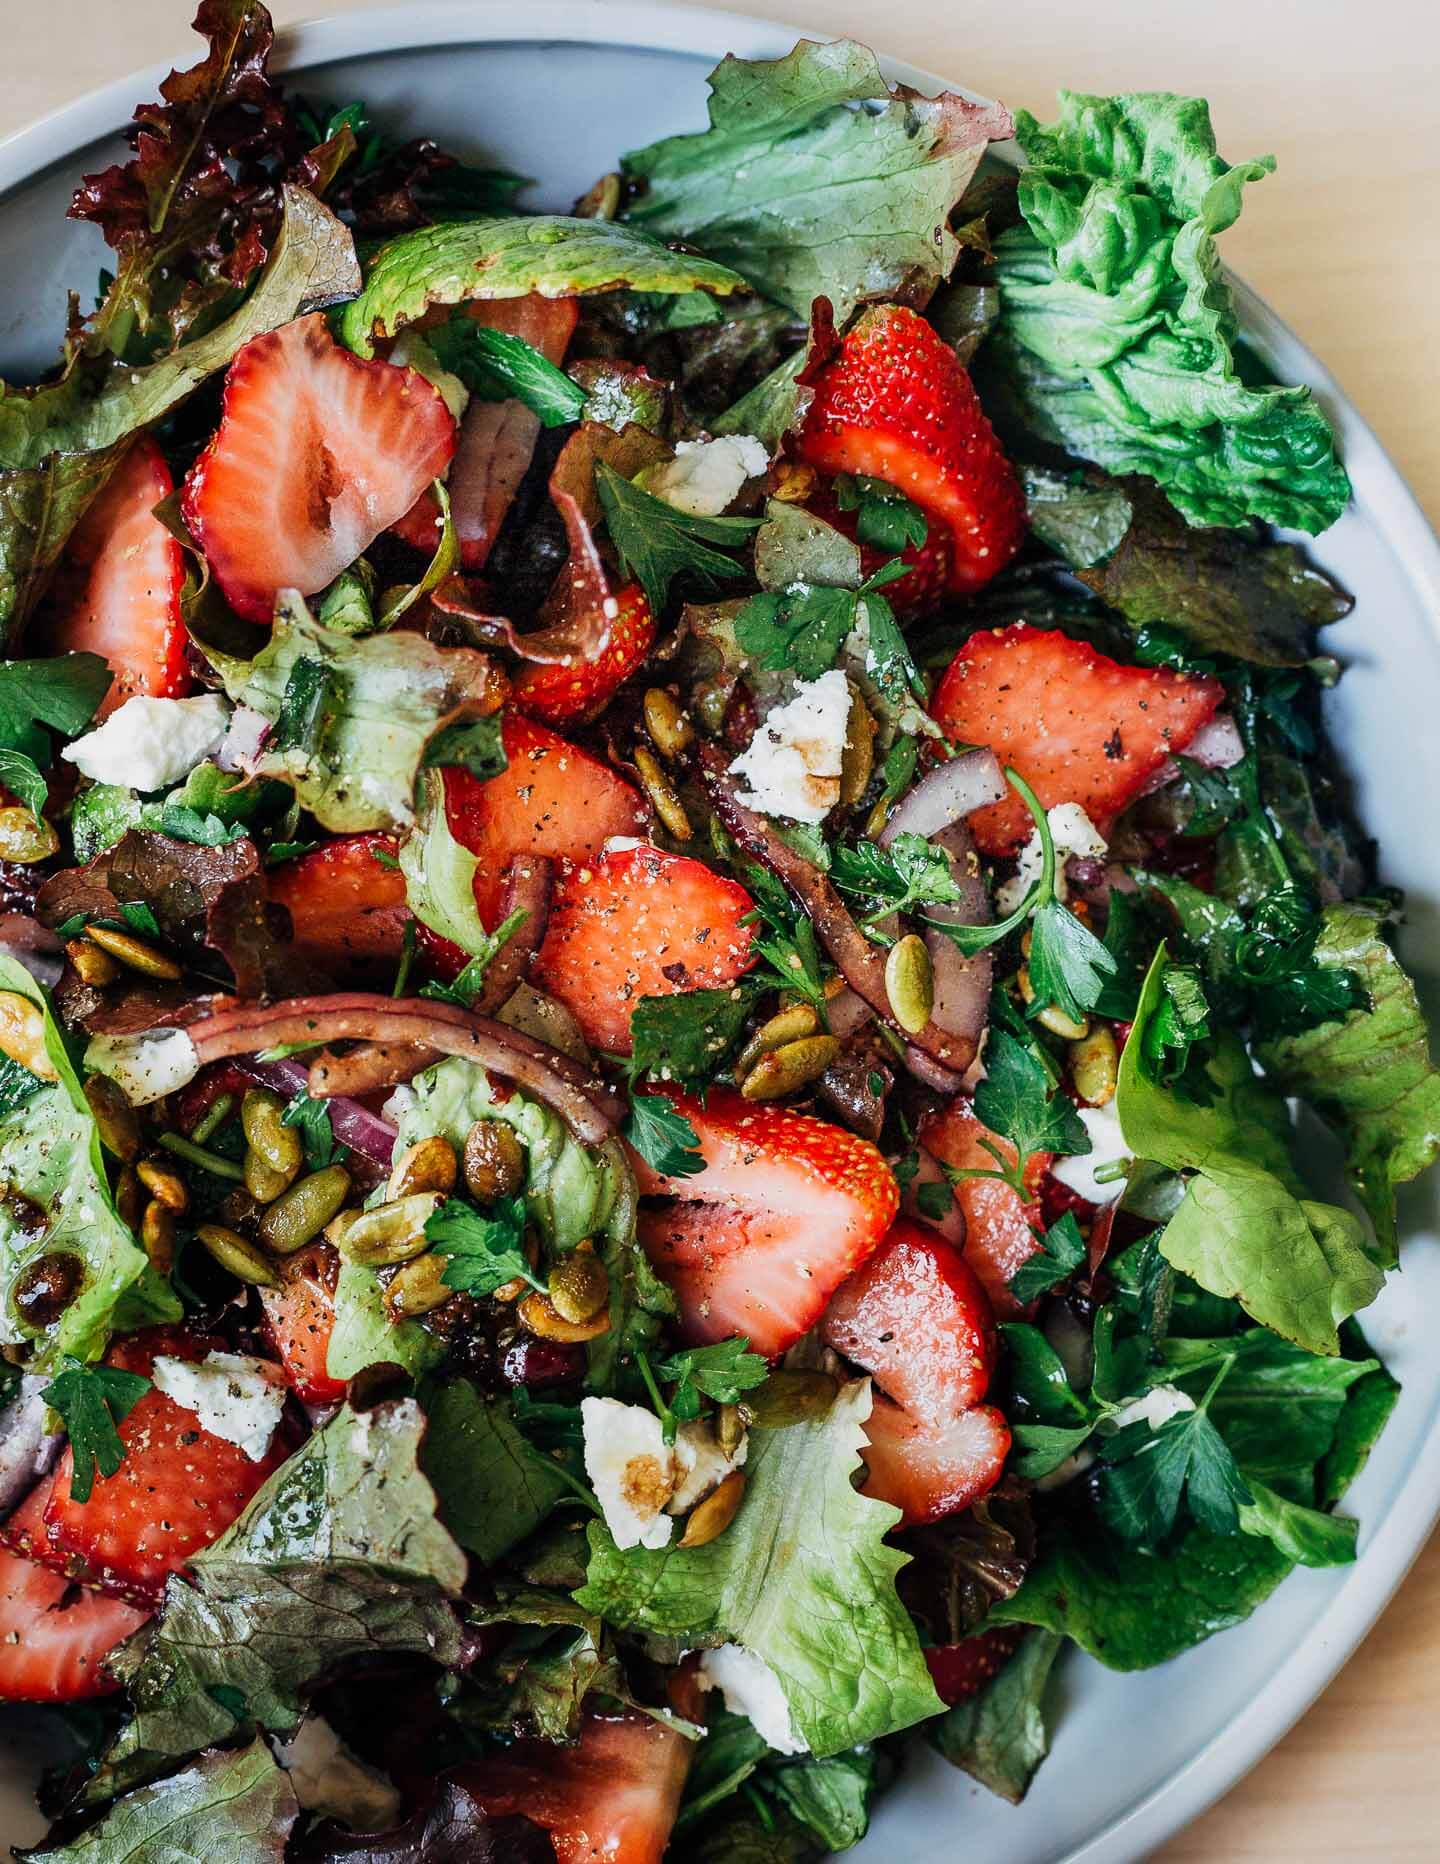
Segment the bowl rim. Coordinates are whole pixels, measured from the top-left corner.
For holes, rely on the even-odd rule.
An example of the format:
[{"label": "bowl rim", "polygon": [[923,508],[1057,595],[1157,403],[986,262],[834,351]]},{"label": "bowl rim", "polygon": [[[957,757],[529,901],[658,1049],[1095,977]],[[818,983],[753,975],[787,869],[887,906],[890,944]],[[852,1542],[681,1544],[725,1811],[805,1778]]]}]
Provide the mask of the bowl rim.
[{"label": "bowl rim", "polygon": [[[1221,1797],[1270,1750],[1312,1705],[1381,1616],[1440,1517],[1440,1403],[1437,1398],[1420,1455],[1400,1496],[1370,1531],[1368,1544],[1306,1636],[1275,1669],[1268,1683],[1229,1724],[1127,1809],[1055,1860],[1055,1864],[1136,1864]],[[275,69],[292,72],[346,58],[468,44],[592,44],[702,58],[779,56],[799,38],[830,39],[834,33],[717,9],[638,0],[530,0],[521,29],[507,0],[418,0],[369,10],[322,15],[276,31]],[[1339,431],[1357,510],[1381,537],[1440,637],[1440,537],[1379,439],[1330,373],[1256,291],[1229,273],[1246,336],[1277,373],[1309,383]],[[0,200],[128,123],[136,100],[151,95],[170,68],[161,63],[99,87],[0,139]],[[930,91],[947,88],[980,97],[944,77],[878,53],[887,78]]]}]

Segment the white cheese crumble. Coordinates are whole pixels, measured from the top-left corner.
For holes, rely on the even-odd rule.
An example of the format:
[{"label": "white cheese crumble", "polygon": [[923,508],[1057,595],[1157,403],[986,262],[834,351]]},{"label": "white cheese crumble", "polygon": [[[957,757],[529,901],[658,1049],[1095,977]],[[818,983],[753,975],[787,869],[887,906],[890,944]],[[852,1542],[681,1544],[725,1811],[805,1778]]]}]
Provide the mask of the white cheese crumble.
[{"label": "white cheese crumble", "polygon": [[1099,1167],[1116,1163],[1128,1164],[1134,1155],[1125,1143],[1118,1115],[1113,1100],[1102,1107],[1077,1107],[1077,1113],[1092,1142],[1092,1151],[1087,1154],[1058,1158],[1052,1166],[1052,1174],[1058,1182],[1093,1204],[1105,1205],[1119,1197],[1126,1186],[1122,1176],[1101,1183],[1094,1176]]},{"label": "white cheese crumble", "polygon": [[387,1776],[363,1762],[350,1750],[323,1716],[308,1714],[288,1741],[273,1741],[276,1760],[289,1775],[293,1790],[301,1807],[323,1817],[333,1817],[358,1832],[379,1832],[397,1823],[401,1812],[401,1795]]},{"label": "white cheese crumble", "polygon": [[800,684],[791,700],[768,713],[745,751],[730,764],[730,774],[744,778],[750,789],[739,797],[742,804],[766,814],[817,825],[839,801],[841,771],[851,699],[846,676],[835,668],[816,680]]},{"label": "white cheese crumble", "polygon": [[390,350],[388,361],[395,365],[413,369],[428,381],[439,393],[453,419],[458,423],[463,416],[471,398],[470,391],[459,377],[440,363],[431,347],[417,330],[410,328],[401,332]]},{"label": "white cheese crumble", "polygon": [[122,1089],[133,1106],[148,1105],[188,1084],[199,1071],[199,1060],[190,1037],[183,1029],[163,1029],[131,1035],[92,1037],[83,1058],[87,1070],[108,1076]]},{"label": "white cheese crumble", "polygon": [[224,739],[217,749],[215,762],[224,771],[249,771],[259,758],[265,740],[272,728],[270,720],[262,713],[248,706],[240,705],[232,712]]},{"label": "white cheese crumble", "polygon": [[741,1645],[727,1644],[701,1653],[699,1682],[703,1689],[720,1689],[727,1710],[745,1717],[773,1750],[786,1754],[808,1753],[808,1743],[794,1728],[788,1704],[778,1677],[762,1659]]},{"label": "white cheese crumble", "polygon": [[677,443],[675,460],[656,465],[640,476],[643,489],[690,516],[709,517],[724,513],[748,479],[765,474],[769,465],[769,452],[763,442],[751,434]]},{"label": "white cheese crumble", "polygon": [[270,1377],[264,1361],[214,1350],[198,1363],[161,1355],[155,1359],[151,1376],[155,1386],[182,1407],[194,1413],[204,1431],[240,1447],[251,1462],[263,1461],[285,1405],[285,1389]]},{"label": "white cheese crumble", "polygon": [[[1065,877],[1065,863],[1070,856],[1100,859],[1108,852],[1108,843],[1095,827],[1082,806],[1076,803],[1063,803],[1047,811],[1047,817],[1056,852],[1056,896],[1063,902],[1069,897]],[[1033,831],[1020,853],[1017,873],[996,890],[996,908],[1002,916],[1015,910],[1041,875],[1043,857],[1038,829]]]},{"label": "white cheese crumble", "polygon": [[150,793],[180,782],[195,765],[215,754],[226,734],[231,710],[223,697],[214,693],[186,699],[158,698],[137,694],[115,710],[100,726],[63,749],[62,756],[92,780]]},{"label": "white cheese crumble", "polygon": [[721,1447],[709,1422],[701,1419],[680,1425],[674,1448],[678,1473],[678,1485],[667,1506],[667,1512],[677,1516],[688,1512],[735,1469],[743,1465],[748,1453],[748,1438],[742,1436],[733,1453],[728,1454]]},{"label": "white cheese crumble", "polygon": [[1195,1401],[1173,1384],[1163,1384],[1153,1388],[1142,1396],[1128,1402],[1112,1413],[1107,1422],[1109,1431],[1116,1432],[1137,1421],[1145,1420],[1152,1432],[1157,1432],[1174,1417],[1197,1409]]},{"label": "white cheese crumble", "polygon": [[675,1490],[679,1471],[673,1447],[665,1445],[660,1418],[646,1407],[607,1398],[585,1398],[581,1405],[585,1469],[615,1543],[622,1550],[638,1545],[653,1549],[665,1547],[671,1539],[673,1520],[664,1510]]}]

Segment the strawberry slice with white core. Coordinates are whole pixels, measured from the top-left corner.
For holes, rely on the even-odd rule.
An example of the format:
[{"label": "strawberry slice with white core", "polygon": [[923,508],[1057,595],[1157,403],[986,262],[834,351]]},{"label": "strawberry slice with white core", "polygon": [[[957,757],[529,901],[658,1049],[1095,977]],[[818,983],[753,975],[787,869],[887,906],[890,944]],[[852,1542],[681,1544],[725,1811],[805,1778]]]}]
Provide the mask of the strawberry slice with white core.
[{"label": "strawberry slice with white core", "polygon": [[994,1406],[978,1405],[941,1424],[926,1424],[877,1393],[865,1428],[869,1442],[861,1451],[868,1472],[861,1488],[866,1495],[901,1508],[903,1528],[942,1518],[972,1505],[992,1488],[999,1478],[1012,1440],[1004,1415]]},{"label": "strawberry slice with white core", "polygon": [[182,512],[231,607],[251,621],[270,621],[277,592],[286,586],[313,595],[353,562],[378,535],[412,507],[423,488],[447,469],[455,446],[455,424],[438,391],[416,371],[354,356],[335,341],[322,314],[314,313],[250,341],[239,351],[227,374],[220,428],[188,474],[182,492]]},{"label": "strawberry slice with white core", "polygon": [[[44,627],[46,653],[88,651],[103,657],[115,678],[96,715],[102,720],[132,696],[181,697],[189,690],[190,679],[180,601],[185,566],[180,544],[153,511],[173,491],[173,478],[157,443],[147,434],[134,442],[77,525],[67,549],[56,618]],[[84,576],[81,584],[71,579],[76,570]]]},{"label": "strawberry slice with white core", "polygon": [[[995,1315],[1007,1320],[1025,1312],[1007,1286],[1019,1266],[1042,1249],[1036,1230],[1044,1225],[1039,1200],[1040,1185],[1051,1162],[1051,1154],[1034,1154],[1027,1163],[1025,1182],[1033,1201],[1022,1200],[1015,1190],[998,1178],[962,1179],[953,1186],[953,1197],[963,1215],[965,1226],[964,1259],[979,1279]],[[1014,1167],[1015,1151],[1011,1143],[990,1132],[974,1113],[970,1101],[959,1097],[922,1125],[918,1134],[925,1149],[944,1164],[963,1169],[996,1170],[996,1159],[983,1142],[996,1146]]]}]

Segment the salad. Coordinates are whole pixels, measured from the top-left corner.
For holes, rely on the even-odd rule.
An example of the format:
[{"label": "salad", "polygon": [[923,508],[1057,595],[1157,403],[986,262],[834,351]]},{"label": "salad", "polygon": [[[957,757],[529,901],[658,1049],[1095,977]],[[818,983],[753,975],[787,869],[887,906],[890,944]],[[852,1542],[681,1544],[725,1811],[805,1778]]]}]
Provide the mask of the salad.
[{"label": "salad", "polygon": [[63,1756],[42,1785],[51,1859],[527,1860],[797,1864],[855,1844],[916,1741],[1018,1802],[1049,1745],[1054,1673],[1071,1645],[1119,1671],[1156,1665],[1248,1617],[1295,1568],[1353,1561],[1359,1524],[1341,1505],[1397,1395],[1357,1320],[1398,1260],[1395,1194],[1440,1152],[1440,1093],[1415,992],[1390,943],[1396,915],[1325,739],[1321,695],[1342,674],[1322,632],[1352,601],[1292,540],[1337,521],[1350,492],[1323,410],[1245,348],[1215,244],[1271,161],[1226,164],[1199,99],[1061,94],[1056,121],[887,85],[871,52],[847,41],[715,69],[708,127],[627,153],[567,214],[530,211],[520,177],[390,133],[357,101],[282,91],[258,0],[201,0],[204,58],[136,112],[129,160],[81,180],[72,208],[112,249],[45,379],[0,390],[0,1476],[0,1695],[8,1734],[50,1723]]}]

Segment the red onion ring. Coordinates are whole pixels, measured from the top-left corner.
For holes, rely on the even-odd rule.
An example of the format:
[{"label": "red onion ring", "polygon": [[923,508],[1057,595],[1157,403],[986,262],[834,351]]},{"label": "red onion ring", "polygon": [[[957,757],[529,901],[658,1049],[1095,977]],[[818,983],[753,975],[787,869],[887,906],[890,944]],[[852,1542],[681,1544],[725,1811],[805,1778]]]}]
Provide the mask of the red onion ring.
[{"label": "red onion ring", "polygon": [[[332,1131],[336,1140],[384,1170],[390,1168],[396,1130],[377,1115],[346,1095],[327,1096]],[[245,1056],[238,1061],[242,1071],[258,1082],[289,1098],[301,1092],[309,1092],[309,1070],[300,1058],[288,1058],[266,1063]]]}]

